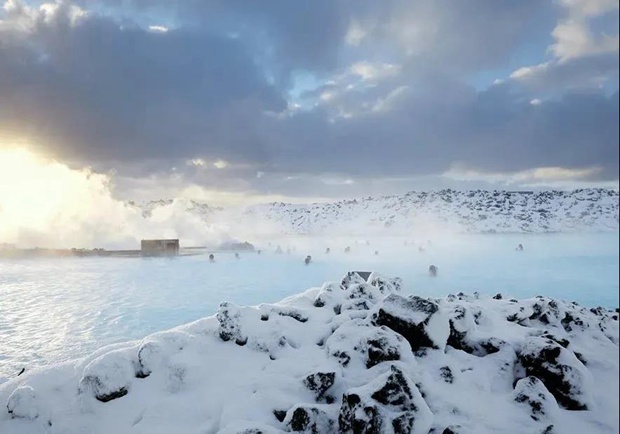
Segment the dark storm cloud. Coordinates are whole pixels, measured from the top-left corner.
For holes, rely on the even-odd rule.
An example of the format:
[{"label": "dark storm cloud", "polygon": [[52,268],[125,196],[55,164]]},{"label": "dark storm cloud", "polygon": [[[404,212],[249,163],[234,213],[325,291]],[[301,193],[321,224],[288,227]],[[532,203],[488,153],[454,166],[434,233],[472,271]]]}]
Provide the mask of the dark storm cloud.
[{"label": "dark storm cloud", "polygon": [[[308,172],[343,172],[358,176],[370,173],[383,176],[401,176],[407,174],[431,174],[446,171],[454,161],[464,163],[470,167],[487,171],[519,171],[535,167],[556,166],[571,168],[602,166],[604,179],[618,179],[618,94],[608,97],[595,93],[565,95],[561,98],[534,105],[526,98],[518,98],[509,89],[500,87],[476,94],[473,89],[463,89],[450,94],[426,90],[427,96],[409,90],[399,103],[386,112],[365,114],[333,123],[328,122],[328,114],[317,112],[302,114],[279,124],[283,131],[272,128],[276,135],[268,141],[275,144],[278,137],[290,137],[297,133],[300,137],[295,142],[283,141],[277,155],[284,161],[279,161],[282,166],[293,161],[300,170]],[[431,95],[445,100],[432,102]]]},{"label": "dark storm cloud", "polygon": [[249,159],[259,158],[263,151],[252,133],[252,125],[258,111],[281,110],[286,106],[281,93],[267,84],[263,75],[244,48],[236,40],[204,31],[179,29],[165,34],[146,31],[130,24],[122,28],[113,20],[95,16],[72,26],[64,14],[56,13],[52,22],[38,21],[32,31],[25,36],[4,33],[0,53],[0,127],[26,132],[57,147],[64,156],[96,159],[141,158],[146,156],[157,158],[192,156],[204,149],[217,153],[244,156]]},{"label": "dark storm cloud", "polygon": [[[593,181],[618,179],[618,52],[599,53],[565,61],[544,58],[557,17],[557,9],[544,2],[490,0],[433,2],[322,0],[314,2],[276,1],[118,1],[81,2],[90,14],[79,18],[69,2],[48,13],[14,9],[0,26],[0,131],[26,136],[50,149],[59,157],[105,170],[115,168],[125,176],[170,175],[172,167],[190,182],[215,188],[315,196],[335,190],[357,195],[371,184],[378,190],[413,177],[441,175],[455,164],[490,173],[522,171],[538,167],[601,168],[590,176]],[[533,38],[540,39],[525,70],[483,90],[470,84],[477,73],[505,68],[517,50],[533,50]],[[296,109],[289,93],[299,71],[322,79],[321,85],[301,93],[306,106]],[[171,25],[169,32],[148,31],[150,25]],[[214,171],[212,162],[223,158],[230,166]],[[205,167],[186,161],[203,158]]]}]

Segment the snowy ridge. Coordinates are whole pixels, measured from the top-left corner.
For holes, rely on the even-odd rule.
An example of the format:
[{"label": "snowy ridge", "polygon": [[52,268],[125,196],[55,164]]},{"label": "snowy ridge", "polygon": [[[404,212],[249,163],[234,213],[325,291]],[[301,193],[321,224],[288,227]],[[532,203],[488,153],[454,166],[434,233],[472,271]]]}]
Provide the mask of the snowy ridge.
[{"label": "snowy ridge", "polygon": [[445,190],[429,192],[411,192],[404,195],[362,198],[331,203],[301,204],[272,203],[253,206],[243,209],[222,209],[186,200],[163,200],[139,205],[145,218],[149,218],[154,209],[171,206],[182,201],[186,211],[196,215],[207,224],[218,224],[224,221],[233,229],[254,226],[277,234],[296,235],[356,235],[360,234],[393,235],[410,234],[412,230],[447,229],[456,232],[481,233],[538,233],[592,231],[617,231],[619,223],[619,197],[617,191],[601,189],[583,189],[572,191],[510,192],[504,191],[463,191]]},{"label": "snowy ridge", "polygon": [[352,200],[326,204],[301,205],[277,203],[253,207],[246,212],[250,215],[276,222],[288,233],[314,234],[338,233],[351,228],[360,228],[360,233],[395,234],[409,233],[417,227],[439,226],[452,228],[460,232],[478,233],[565,232],[592,230],[597,231],[617,230],[619,219],[619,203],[617,190],[588,189],[569,192],[557,191],[528,192],[484,191],[465,191],[443,190],[435,192],[411,192],[401,196],[390,196]]},{"label": "snowy ridge", "polygon": [[222,208],[218,207],[214,207],[189,199],[162,199],[160,200],[137,203],[129,200],[128,205],[140,209],[143,217],[146,218],[151,218],[154,210],[167,207],[178,206],[182,207],[187,213],[193,214],[199,216],[203,221],[208,222],[211,215],[222,211]]},{"label": "snowy ridge", "polygon": [[0,401],[6,408],[0,412],[0,432],[12,434],[62,433],[201,433],[244,434],[296,432],[313,433],[547,433],[617,433],[619,345],[618,313],[542,297],[523,300],[460,294],[434,300],[401,294],[401,279],[382,277],[374,272],[366,281],[352,271],[339,282],[329,282],[277,303],[245,307],[223,302],[216,315],[142,340],[105,348],[80,361],[24,374],[0,385]]}]

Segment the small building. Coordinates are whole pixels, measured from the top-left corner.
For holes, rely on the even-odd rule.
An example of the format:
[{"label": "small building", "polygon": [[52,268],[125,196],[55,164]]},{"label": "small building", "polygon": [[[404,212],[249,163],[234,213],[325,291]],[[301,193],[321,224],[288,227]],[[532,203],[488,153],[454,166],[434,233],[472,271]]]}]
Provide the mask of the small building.
[{"label": "small building", "polygon": [[144,257],[144,255],[178,255],[180,247],[179,239],[153,239],[151,240],[141,240],[141,253]]}]

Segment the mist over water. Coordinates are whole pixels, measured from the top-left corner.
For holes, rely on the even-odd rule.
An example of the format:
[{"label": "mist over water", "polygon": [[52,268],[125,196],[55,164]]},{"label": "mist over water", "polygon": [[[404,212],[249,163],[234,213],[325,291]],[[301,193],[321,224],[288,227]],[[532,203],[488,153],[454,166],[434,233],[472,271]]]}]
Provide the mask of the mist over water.
[{"label": "mist over water", "polygon": [[[30,368],[82,356],[106,344],[141,338],[150,333],[171,328],[215,313],[220,302],[225,300],[240,304],[274,302],[329,280],[338,280],[349,270],[376,270],[384,274],[403,277],[407,293],[438,297],[460,292],[493,295],[500,292],[505,296],[524,298],[542,295],[578,302],[585,306],[618,307],[618,233],[578,235],[500,235],[443,237],[410,239],[400,238],[320,238],[298,237],[255,241],[262,254],[242,253],[239,261],[231,254],[216,254],[216,263],[210,264],[205,255],[169,258],[75,258],[0,260],[0,376],[12,377],[23,367]],[[439,268],[438,278],[429,278],[428,268],[432,263]],[[309,254],[313,262],[306,267],[302,260]],[[523,253],[514,250],[519,242],[525,246]],[[284,254],[273,253],[278,245],[282,247]],[[342,253],[346,246],[351,246],[351,254]],[[426,248],[424,254],[418,251],[420,244]],[[327,247],[331,248],[331,254],[324,254]]]}]

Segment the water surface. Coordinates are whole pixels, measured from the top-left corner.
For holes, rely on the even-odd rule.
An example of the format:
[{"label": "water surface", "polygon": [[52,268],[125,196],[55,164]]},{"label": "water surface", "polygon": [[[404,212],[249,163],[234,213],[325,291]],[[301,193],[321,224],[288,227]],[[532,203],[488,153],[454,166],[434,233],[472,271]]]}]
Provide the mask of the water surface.
[{"label": "water surface", "polygon": [[[494,294],[498,292],[520,298],[542,295],[578,302],[585,306],[618,307],[618,234],[591,234],[593,235],[463,236],[424,240],[386,239],[350,239],[325,239],[291,238],[262,243],[262,255],[246,253],[237,261],[232,254],[218,254],[215,263],[210,264],[205,256],[169,258],[71,258],[0,260],[0,376],[11,377],[24,367],[30,368],[82,356],[103,345],[143,337],[148,334],[214,314],[220,302],[226,300],[241,304],[273,302],[329,280],[337,280],[348,270],[378,270],[384,274],[402,276],[408,293],[437,297],[456,292]],[[430,264],[435,264],[439,269],[438,278],[430,278],[427,271]],[[302,260],[309,253],[313,258],[311,265],[305,266]],[[273,253],[279,243],[286,253],[279,255]],[[513,250],[518,243],[525,244],[523,253]],[[351,246],[352,254],[342,253],[345,246]],[[328,245],[333,251],[328,255],[323,252]],[[426,252],[418,252],[421,244]]]}]

